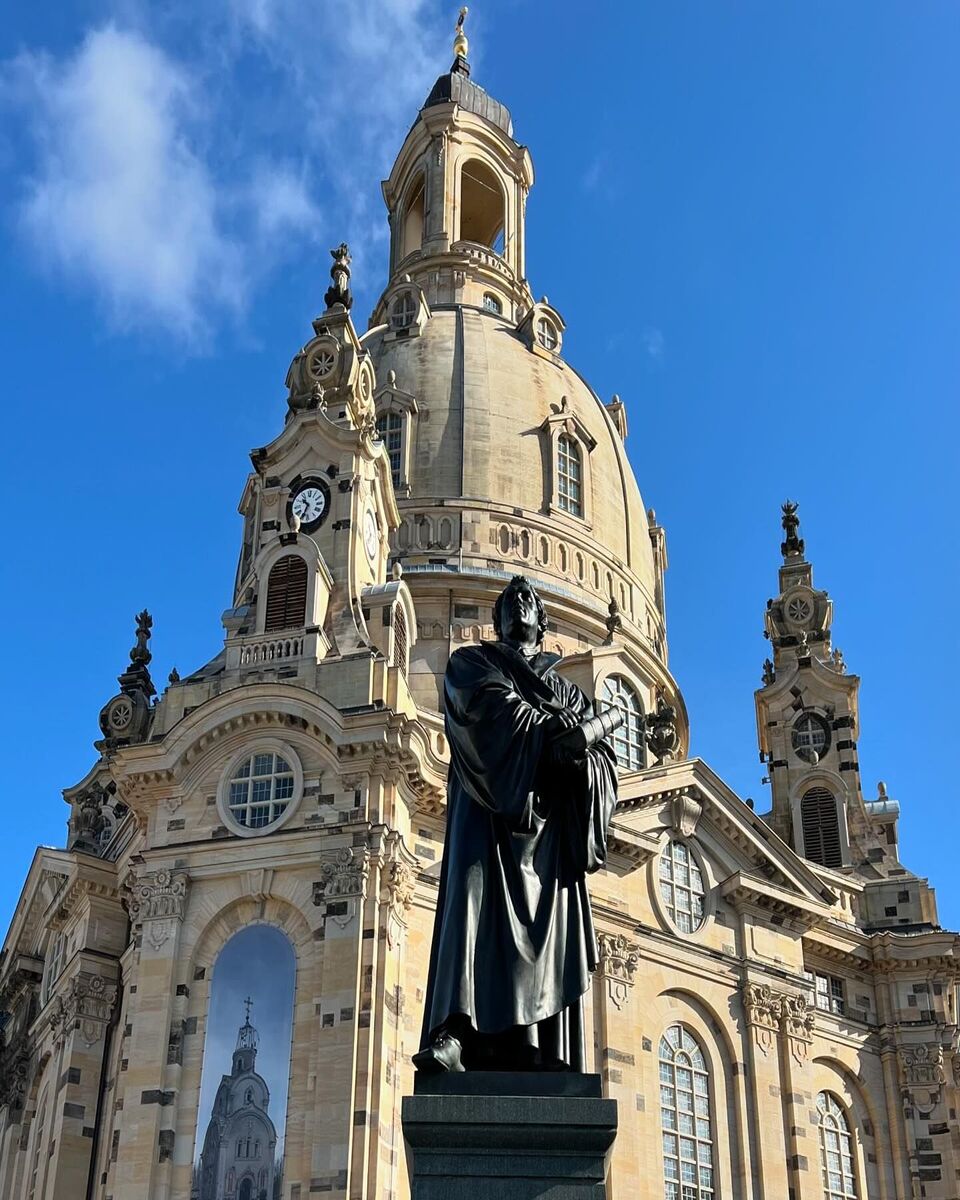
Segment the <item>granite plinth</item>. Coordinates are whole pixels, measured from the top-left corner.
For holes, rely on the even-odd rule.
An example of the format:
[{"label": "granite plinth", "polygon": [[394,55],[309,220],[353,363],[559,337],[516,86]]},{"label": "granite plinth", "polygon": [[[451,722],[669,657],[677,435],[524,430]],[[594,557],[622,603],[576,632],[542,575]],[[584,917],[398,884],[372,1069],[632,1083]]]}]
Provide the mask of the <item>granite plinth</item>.
[{"label": "granite plinth", "polygon": [[507,1200],[604,1200],[607,1163],[617,1131],[617,1101],[601,1097],[600,1076],[565,1073],[505,1072],[468,1072],[435,1076],[416,1076],[414,1095],[402,1098],[402,1121],[413,1200]]}]

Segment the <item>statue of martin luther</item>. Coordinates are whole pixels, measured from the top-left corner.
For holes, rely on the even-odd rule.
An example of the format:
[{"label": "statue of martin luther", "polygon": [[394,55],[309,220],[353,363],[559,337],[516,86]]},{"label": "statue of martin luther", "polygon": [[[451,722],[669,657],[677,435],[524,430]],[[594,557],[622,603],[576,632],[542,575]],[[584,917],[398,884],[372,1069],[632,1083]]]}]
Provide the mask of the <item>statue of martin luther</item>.
[{"label": "statue of martin luther", "polygon": [[559,656],[540,650],[546,626],[545,608],[529,580],[517,575],[500,595],[493,610],[497,640],[458,649],[449,659],[444,686],[445,726],[450,748],[446,833],[426,996],[421,1050],[412,1060],[421,1073],[476,1069],[584,1071],[582,999],[598,961],[586,877],[605,861],[607,832],[616,802],[617,761],[606,736],[623,721],[616,709],[595,717],[590,699],[555,671]]}]

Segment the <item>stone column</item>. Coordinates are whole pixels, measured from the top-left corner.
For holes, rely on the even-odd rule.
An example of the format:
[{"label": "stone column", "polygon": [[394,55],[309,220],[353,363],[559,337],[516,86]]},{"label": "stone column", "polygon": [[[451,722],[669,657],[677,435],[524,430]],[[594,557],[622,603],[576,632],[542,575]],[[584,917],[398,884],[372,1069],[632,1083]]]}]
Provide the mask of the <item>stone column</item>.
[{"label": "stone column", "polygon": [[748,980],[743,983],[741,992],[746,1030],[748,1086],[754,1101],[751,1113],[755,1153],[752,1157],[756,1200],[780,1200],[789,1195],[788,1173],[784,1153],[784,1112],[778,1046],[779,1032],[783,1009],[781,996],[765,982]]},{"label": "stone column", "polygon": [[178,1094],[167,1082],[167,1051],[174,1004],[180,935],[187,897],[188,877],[185,871],[164,868],[142,871],[134,882],[130,907],[139,956],[129,989],[127,1049],[122,1069],[122,1112],[114,1173],[115,1195],[126,1200],[160,1200],[165,1191],[158,1187],[158,1165],[171,1154],[170,1136]]},{"label": "stone column", "polygon": [[98,972],[99,965],[82,961],[80,971],[70,979],[65,992],[54,1000],[60,1076],[51,1089],[48,1143],[52,1149],[47,1166],[47,1200],[74,1200],[85,1195],[95,1141],[97,1110],[102,1074],[105,1068],[107,1033],[117,1000],[118,990],[115,980]]}]

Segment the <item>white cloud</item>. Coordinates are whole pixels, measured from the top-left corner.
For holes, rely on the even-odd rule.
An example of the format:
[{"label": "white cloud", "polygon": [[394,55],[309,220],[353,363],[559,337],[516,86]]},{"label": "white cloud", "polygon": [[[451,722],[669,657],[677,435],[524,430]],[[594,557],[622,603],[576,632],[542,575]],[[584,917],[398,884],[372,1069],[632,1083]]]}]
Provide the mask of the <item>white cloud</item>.
[{"label": "white cloud", "polygon": [[642,330],[641,341],[643,348],[649,358],[655,361],[660,361],[663,357],[665,345],[664,336],[661,330],[655,327],[647,326]]},{"label": "white cloud", "polygon": [[[387,226],[377,187],[434,80],[449,61],[452,28],[426,0],[355,0],[347,6],[317,5],[306,20],[300,0],[199,0],[187,20],[182,9],[127,1],[124,29],[111,24],[89,32],[74,54],[26,53],[0,67],[0,106],[24,114],[32,161],[22,169],[21,227],[38,259],[79,288],[94,289],[116,328],[161,328],[201,348],[220,323],[243,314],[267,271],[301,251],[305,239],[322,248],[347,238],[352,244],[358,290],[376,289]],[[322,251],[317,257],[323,280],[328,264]],[[323,211],[313,196],[322,185]]]},{"label": "white cloud", "polygon": [[188,135],[198,100],[186,71],[138,35],[107,27],[90,34],[72,60],[57,64],[49,56],[23,55],[13,64],[20,97],[29,107],[29,124],[35,137],[37,160],[21,210],[23,226],[48,262],[74,278],[94,281],[114,321],[121,329],[157,321],[192,341],[205,332],[207,303],[236,308],[243,300],[245,285],[238,249],[219,227],[217,193],[209,172],[190,144]]}]

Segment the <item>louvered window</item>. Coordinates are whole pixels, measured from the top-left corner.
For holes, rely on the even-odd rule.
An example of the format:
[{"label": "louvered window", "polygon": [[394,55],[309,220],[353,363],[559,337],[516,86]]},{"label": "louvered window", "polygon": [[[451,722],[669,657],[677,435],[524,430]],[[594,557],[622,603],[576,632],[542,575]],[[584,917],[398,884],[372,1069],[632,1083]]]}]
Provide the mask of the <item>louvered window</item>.
[{"label": "louvered window", "polygon": [[305,624],[305,617],[307,586],[307,564],[299,555],[287,555],[276,562],[270,572],[267,590],[265,632],[301,627]]},{"label": "louvered window", "polygon": [[402,605],[397,604],[394,609],[394,663],[406,676],[408,661],[408,639],[406,619]]},{"label": "louvered window", "polygon": [[806,792],[801,801],[801,816],[805,856],[812,861],[828,867],[842,867],[842,855],[836,798],[824,787],[813,787]]}]

